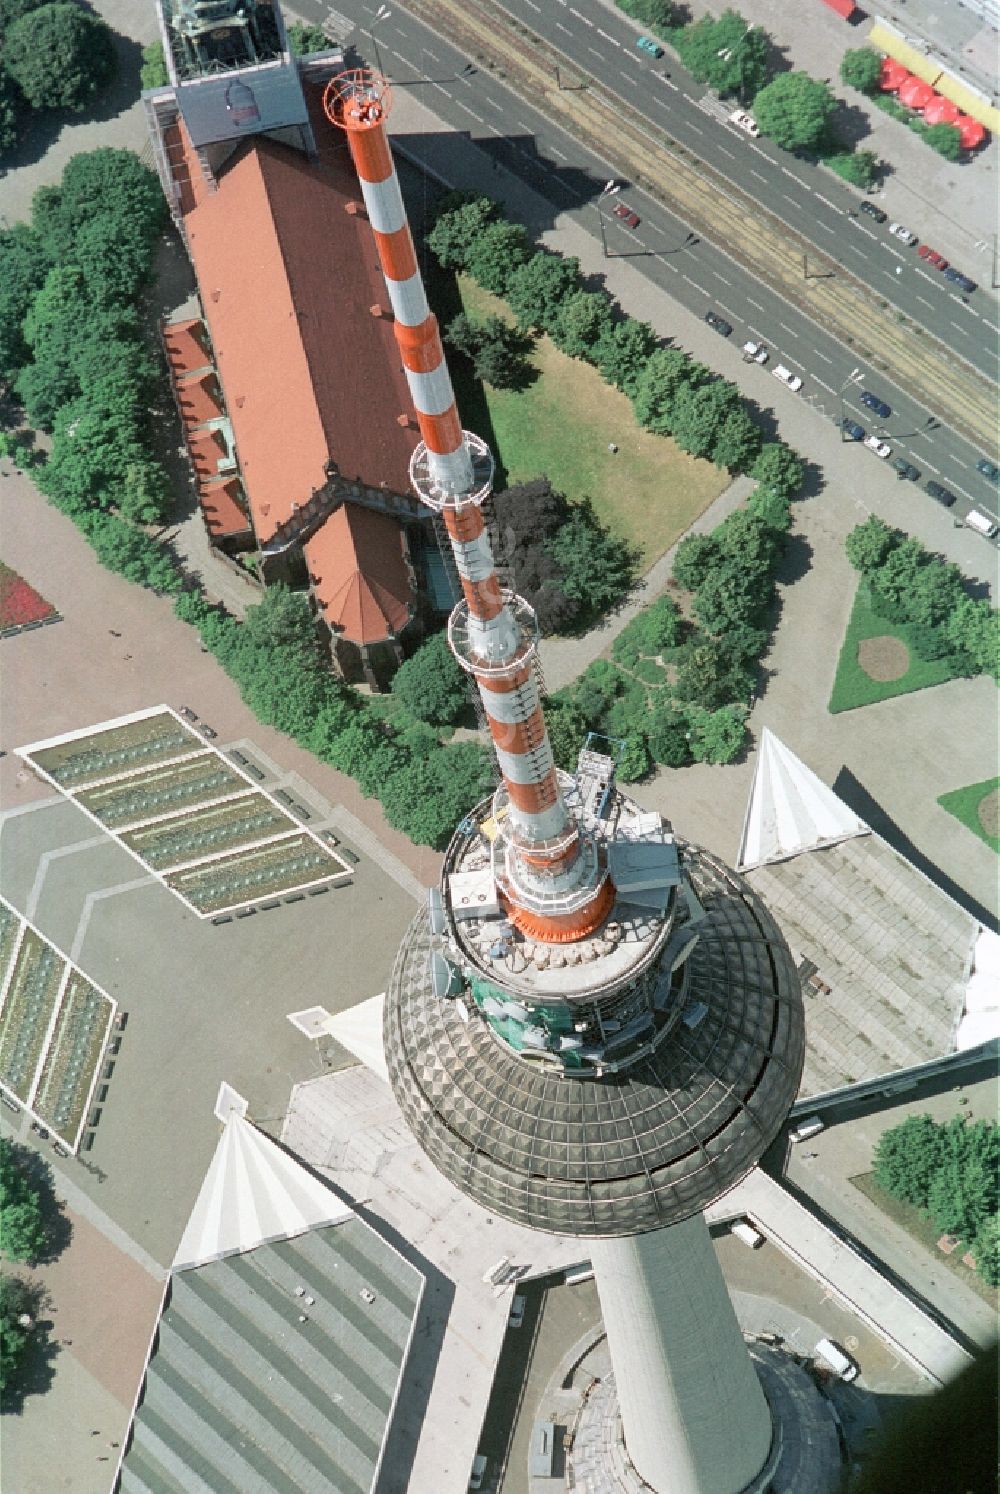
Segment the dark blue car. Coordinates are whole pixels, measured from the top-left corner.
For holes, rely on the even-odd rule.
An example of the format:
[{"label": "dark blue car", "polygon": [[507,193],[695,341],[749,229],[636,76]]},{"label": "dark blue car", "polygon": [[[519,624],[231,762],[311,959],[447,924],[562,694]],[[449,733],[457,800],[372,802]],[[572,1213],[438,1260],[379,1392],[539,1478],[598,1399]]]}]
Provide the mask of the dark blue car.
[{"label": "dark blue car", "polygon": [[848,417],[844,417],[841,423],[843,432],[848,439],[854,441],[862,441],[865,436],[865,430],[859,424]]},{"label": "dark blue car", "polygon": [[891,417],[891,407],[874,394],[868,391],[862,391],[860,395],[860,402],[870,409],[883,420]]}]

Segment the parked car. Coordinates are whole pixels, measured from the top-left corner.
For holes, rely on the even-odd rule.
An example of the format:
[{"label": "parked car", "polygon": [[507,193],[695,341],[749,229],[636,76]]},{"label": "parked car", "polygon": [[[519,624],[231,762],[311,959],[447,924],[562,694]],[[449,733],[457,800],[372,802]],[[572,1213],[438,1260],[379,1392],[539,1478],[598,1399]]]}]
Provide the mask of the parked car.
[{"label": "parked car", "polygon": [[634,229],[638,227],[641,221],[640,217],[624,201],[620,201],[615,204],[613,211],[614,215],[625,223],[630,229]]},{"label": "parked car", "polygon": [[803,382],[802,378],[794,373],[784,365],[779,363],[772,370],[772,374],[793,392],[797,392],[802,388]]},{"label": "parked car", "polygon": [[918,240],[918,236],[903,225],[898,223],[890,223],[889,232],[896,237],[909,246],[917,244]]},{"label": "parked car", "polygon": [[958,286],[964,293],[969,294],[976,290],[978,284],[953,267],[949,266],[944,269],[943,273],[945,278]]},{"label": "parked car", "polygon": [[731,324],[714,312],[710,311],[705,313],[704,320],[715,330],[722,336],[727,337],[732,334],[733,328]]},{"label": "parked car", "polygon": [[926,485],[926,490],[930,496],[943,506],[948,507],[953,506],[956,500],[955,495],[938,482],[929,479]]},{"label": "parked car", "polygon": [[872,202],[866,199],[861,202],[859,211],[874,219],[877,223],[883,223],[887,221],[888,215],[885,211],[878,207]]},{"label": "parked car", "polygon": [[994,482],[1000,481],[1000,467],[986,459],[979,459],[976,464],[978,472]]},{"label": "parked car", "polygon": [[882,459],[887,459],[891,453],[891,448],[889,444],[875,435],[869,435],[864,440],[864,445]]},{"label": "parked car", "polygon": [[903,480],[917,481],[921,475],[919,470],[904,458],[895,458],[892,464],[899,478]]},{"label": "parked car", "polygon": [[526,1305],[526,1297],[522,1294],[515,1294],[513,1299],[509,1316],[509,1326],[513,1328],[518,1328],[523,1325]]},{"label": "parked car", "polygon": [[863,427],[851,418],[846,416],[841,420],[841,428],[844,434],[849,440],[861,442],[865,440],[866,433]]},{"label": "parked car", "polygon": [[744,361],[764,365],[768,360],[770,351],[762,344],[751,340],[744,343],[742,350]]},{"label": "parked car", "polygon": [[744,110],[737,110],[729,115],[729,122],[752,137],[757,138],[760,133],[759,127],[751,114]]},{"label": "parked car", "polygon": [[478,1453],[473,1460],[468,1487],[470,1491],[477,1491],[482,1489],[488,1463],[487,1456]]},{"label": "parked car", "polygon": [[890,418],[892,412],[890,406],[872,392],[863,389],[859,397],[860,402],[870,409],[882,419]]},{"label": "parked car", "polygon": [[644,36],[640,36],[636,41],[635,45],[640,50],[657,59],[664,57],[664,48],[653,40]]},{"label": "parked car", "polygon": [[948,268],[948,261],[937,252],[932,249],[926,244],[920,244],[917,251],[919,257],[927,262],[929,265],[942,271]]}]

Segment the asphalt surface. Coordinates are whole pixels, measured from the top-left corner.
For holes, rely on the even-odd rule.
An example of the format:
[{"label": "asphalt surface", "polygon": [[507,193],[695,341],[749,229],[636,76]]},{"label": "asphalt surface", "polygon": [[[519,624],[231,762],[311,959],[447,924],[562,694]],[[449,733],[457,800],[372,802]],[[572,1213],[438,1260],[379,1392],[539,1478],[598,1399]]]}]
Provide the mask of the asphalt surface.
[{"label": "asphalt surface", "polygon": [[[408,89],[451,130],[472,137],[493,160],[531,185],[552,207],[550,219],[527,225],[539,233],[565,214],[605,242],[609,257],[624,257],[683,306],[699,315],[713,310],[733,325],[732,341],[762,340],[771,352],[768,367],[749,369],[745,392],[764,401],[772,398],[766,372],[780,362],[804,379],[802,396],[836,424],[846,415],[889,442],[892,458],[901,457],[956,496],[952,514],[959,519],[972,508],[998,517],[997,488],[975,470],[982,452],[943,423],[934,411],[883,372],[874,373],[839,341],[657,202],[627,183],[601,203],[601,194],[613,171],[613,161],[598,157],[396,4],[377,21],[375,5],[348,0],[335,12],[318,0],[298,0],[298,9],[385,72],[397,90]],[[987,300],[987,315],[947,293],[916,264],[915,251],[895,246],[886,229],[845,217],[845,207],[856,208],[859,199],[823,170],[822,203],[817,204],[817,189],[793,177],[791,166],[814,176],[822,170],[752,140],[724,120],[729,108],[687,81],[682,89],[680,69],[670,68],[673,78],[657,75],[677,117],[687,120],[689,148],[710,157],[717,171],[732,157],[734,176],[746,190],[746,172],[758,174],[761,200],[805,233],[819,210],[837,224],[838,237],[816,230],[820,249],[840,256],[843,241],[880,260],[894,284],[920,276],[919,294],[929,305],[907,305],[907,311],[946,341],[950,317],[971,328],[963,354],[979,349],[996,364],[995,308]],[[561,1],[546,14],[546,24],[591,31]],[[635,31],[591,0],[602,32],[611,37],[615,23],[630,43]],[[874,390],[891,408],[892,416],[879,420],[858,401],[863,389]],[[624,200],[642,219],[634,231],[613,214],[614,205]],[[626,48],[607,46],[625,69]],[[860,463],[880,460],[861,448],[854,456]],[[635,64],[629,52],[628,74],[636,94]],[[640,99],[659,96],[649,87],[637,91]],[[805,206],[792,210],[793,192]],[[895,275],[897,260],[906,273]]]}]

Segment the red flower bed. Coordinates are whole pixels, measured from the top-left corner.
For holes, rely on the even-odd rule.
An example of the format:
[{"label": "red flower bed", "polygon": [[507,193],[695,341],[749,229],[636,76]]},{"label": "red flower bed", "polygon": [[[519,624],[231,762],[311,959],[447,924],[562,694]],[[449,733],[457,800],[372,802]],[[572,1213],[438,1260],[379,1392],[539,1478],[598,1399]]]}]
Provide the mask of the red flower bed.
[{"label": "red flower bed", "polygon": [[41,620],[54,614],[55,608],[35,591],[23,578],[0,561],[0,630],[23,626],[28,623]]}]

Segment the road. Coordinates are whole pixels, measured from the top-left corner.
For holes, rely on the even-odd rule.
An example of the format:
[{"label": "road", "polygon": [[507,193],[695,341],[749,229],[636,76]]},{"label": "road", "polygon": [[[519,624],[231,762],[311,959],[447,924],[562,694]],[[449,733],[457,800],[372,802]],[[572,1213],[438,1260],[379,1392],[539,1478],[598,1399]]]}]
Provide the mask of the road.
[{"label": "road", "polygon": [[[700,315],[715,309],[734,325],[733,341],[751,338],[764,341],[771,351],[770,368],[780,360],[805,379],[801,396],[833,422],[848,414],[890,442],[894,456],[905,456],[926,479],[933,478],[955,493],[957,518],[973,507],[996,515],[997,492],[975,469],[981,449],[946,425],[929,404],[883,372],[875,372],[819,324],[653,198],[629,186],[626,199],[643,220],[634,233],[598,201],[612,164],[589,150],[485,70],[397,5],[375,24],[371,4],[348,0],[329,33],[352,44],[389,74],[396,89],[410,89],[454,131],[475,139],[492,159],[526,181],[552,205],[551,219],[528,226],[537,232],[550,227],[557,216],[567,215],[593,235],[603,231],[609,256],[625,256],[678,302]],[[765,404],[778,392],[764,369],[752,368],[742,386],[747,394]],[[894,411],[886,422],[876,422],[857,400],[862,388],[874,390]],[[317,0],[297,0],[312,21],[324,21],[330,12]],[[732,146],[757,145],[714,120]],[[873,463],[879,458],[859,447],[850,460]],[[707,129],[710,117],[701,111],[698,116]]]}]

